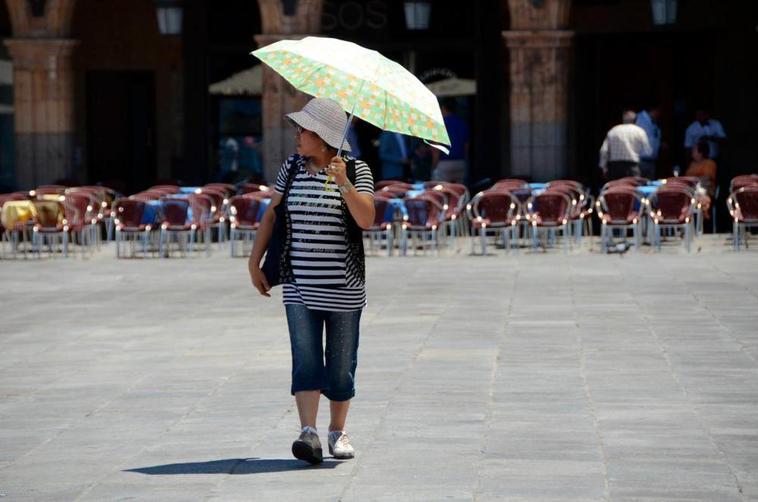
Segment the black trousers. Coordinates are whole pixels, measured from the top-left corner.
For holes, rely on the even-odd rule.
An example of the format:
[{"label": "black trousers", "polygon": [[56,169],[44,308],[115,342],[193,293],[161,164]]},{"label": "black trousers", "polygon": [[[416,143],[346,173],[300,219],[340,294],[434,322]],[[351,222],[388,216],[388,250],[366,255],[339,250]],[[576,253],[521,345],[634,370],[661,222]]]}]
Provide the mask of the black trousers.
[{"label": "black trousers", "polygon": [[637,162],[629,161],[609,161],[607,164],[607,180],[610,181],[629,176],[639,176],[640,174],[639,164]]}]

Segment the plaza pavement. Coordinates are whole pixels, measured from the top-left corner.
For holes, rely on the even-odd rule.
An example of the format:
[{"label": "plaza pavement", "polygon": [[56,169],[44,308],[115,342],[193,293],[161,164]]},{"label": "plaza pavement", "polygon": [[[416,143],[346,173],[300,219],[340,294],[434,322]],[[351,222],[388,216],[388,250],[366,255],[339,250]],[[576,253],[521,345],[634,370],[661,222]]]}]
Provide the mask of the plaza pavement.
[{"label": "plaza pavement", "polygon": [[[591,251],[504,254],[499,249],[491,256],[372,257],[368,259],[369,303],[363,318],[357,394],[348,421],[358,458],[311,468],[290,457],[290,444],[297,434],[297,416],[289,390],[290,350],[279,289],[271,299],[260,298],[249,285],[244,261],[216,252],[211,258],[115,260],[111,244],[88,259],[0,260],[0,501],[70,501],[151,500],[157,501],[484,500],[541,501],[758,501],[758,252],[734,254],[722,239],[705,237],[690,256],[674,246],[656,254],[598,255]],[[319,424],[324,441],[328,410],[323,402]]]}]

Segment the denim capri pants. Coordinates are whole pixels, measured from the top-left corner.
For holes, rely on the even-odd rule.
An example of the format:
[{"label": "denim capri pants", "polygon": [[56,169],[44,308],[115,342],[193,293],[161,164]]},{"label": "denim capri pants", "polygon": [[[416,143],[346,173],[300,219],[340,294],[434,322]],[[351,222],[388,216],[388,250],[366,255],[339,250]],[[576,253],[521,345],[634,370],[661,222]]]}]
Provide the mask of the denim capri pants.
[{"label": "denim capri pants", "polygon": [[291,394],[301,391],[318,390],[331,401],[347,401],[355,395],[355,377],[359,336],[359,324],[362,310],[339,312],[310,309],[303,304],[285,304],[290,337],[292,357],[292,377]]}]

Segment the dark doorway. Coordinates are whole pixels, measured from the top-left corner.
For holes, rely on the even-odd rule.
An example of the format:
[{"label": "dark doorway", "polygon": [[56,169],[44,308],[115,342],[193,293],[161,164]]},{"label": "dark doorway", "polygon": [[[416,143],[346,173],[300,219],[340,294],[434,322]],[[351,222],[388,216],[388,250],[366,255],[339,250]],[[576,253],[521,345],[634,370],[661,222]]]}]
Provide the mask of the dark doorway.
[{"label": "dark doorway", "polygon": [[89,181],[93,183],[113,181],[122,182],[128,194],[147,188],[156,181],[155,129],[155,85],[153,72],[129,71],[88,71],[86,80],[87,98],[87,152]]},{"label": "dark doorway", "polygon": [[682,172],[687,168],[683,143],[684,133],[698,107],[713,108],[714,103],[715,59],[713,33],[688,32],[658,33],[589,34],[577,36],[575,56],[574,109],[575,159],[575,174],[577,178],[596,186],[601,183],[597,167],[599,148],[609,128],[619,123],[622,110],[629,108],[637,111],[657,103],[661,112],[662,147],[657,165],[657,177],[670,176],[674,165],[680,165]]}]

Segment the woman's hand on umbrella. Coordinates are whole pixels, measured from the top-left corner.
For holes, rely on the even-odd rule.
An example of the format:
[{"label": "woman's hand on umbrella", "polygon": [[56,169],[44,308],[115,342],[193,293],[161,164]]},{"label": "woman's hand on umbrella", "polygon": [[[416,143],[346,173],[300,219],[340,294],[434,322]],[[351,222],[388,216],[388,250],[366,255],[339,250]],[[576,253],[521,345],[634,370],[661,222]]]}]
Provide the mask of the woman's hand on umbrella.
[{"label": "woman's hand on umbrella", "polygon": [[345,184],[348,180],[346,170],[346,165],[343,159],[338,156],[336,156],[331,159],[329,164],[326,169],[326,174],[334,178],[336,184],[341,185]]}]

